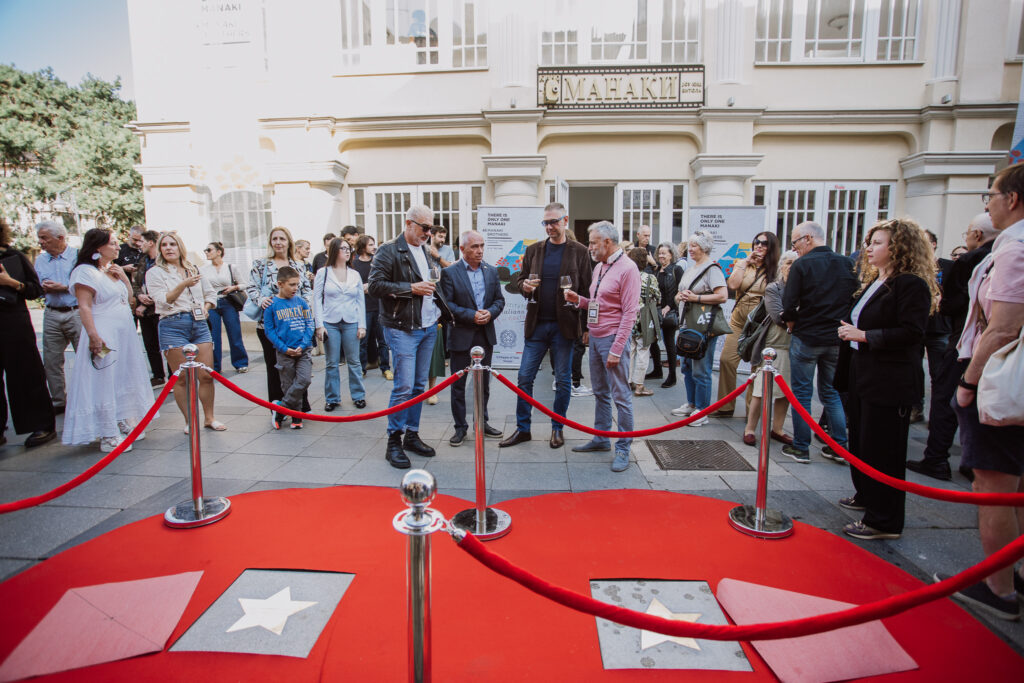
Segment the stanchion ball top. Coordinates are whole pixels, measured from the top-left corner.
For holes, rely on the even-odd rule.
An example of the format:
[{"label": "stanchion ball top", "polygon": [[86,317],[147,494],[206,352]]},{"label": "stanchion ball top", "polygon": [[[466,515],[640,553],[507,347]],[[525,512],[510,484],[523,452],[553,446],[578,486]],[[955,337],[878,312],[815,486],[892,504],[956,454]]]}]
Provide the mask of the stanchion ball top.
[{"label": "stanchion ball top", "polygon": [[194,361],[197,355],[198,351],[198,347],[194,344],[187,344],[182,347],[182,351],[184,356],[187,361]]},{"label": "stanchion ball top", "polygon": [[483,359],[485,353],[483,348],[479,346],[475,346],[471,348],[470,353],[471,360],[475,361],[479,361]]},{"label": "stanchion ball top", "polygon": [[430,504],[436,494],[436,481],[434,476],[428,471],[421,469],[414,469],[407,473],[403,478],[400,488],[403,497],[407,504],[415,506],[425,506]]},{"label": "stanchion ball top", "polygon": [[767,347],[762,350],[762,359],[766,362],[774,361],[777,357],[777,353],[772,347]]}]

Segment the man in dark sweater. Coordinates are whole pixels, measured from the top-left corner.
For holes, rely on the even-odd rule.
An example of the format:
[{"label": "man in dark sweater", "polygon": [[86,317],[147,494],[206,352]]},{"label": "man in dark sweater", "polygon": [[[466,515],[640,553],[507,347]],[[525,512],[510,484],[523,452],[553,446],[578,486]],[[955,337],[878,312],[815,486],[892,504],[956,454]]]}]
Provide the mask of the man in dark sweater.
[{"label": "man in dark sweater", "polygon": [[[782,319],[786,321],[792,336],[790,351],[792,390],[803,407],[810,411],[816,370],[819,397],[825,409],[833,438],[844,447],[847,440],[845,412],[833,384],[839,353],[838,329],[841,321],[848,320],[852,305],[852,297],[858,285],[853,269],[853,261],[848,257],[837,254],[826,245],[824,229],[814,221],[798,224],[792,234],[792,248],[801,255],[791,268],[784,293]],[[809,463],[810,427],[794,412],[794,444],[783,446],[782,453],[799,463]],[[846,462],[825,445],[822,449],[823,456],[841,464]]]}]

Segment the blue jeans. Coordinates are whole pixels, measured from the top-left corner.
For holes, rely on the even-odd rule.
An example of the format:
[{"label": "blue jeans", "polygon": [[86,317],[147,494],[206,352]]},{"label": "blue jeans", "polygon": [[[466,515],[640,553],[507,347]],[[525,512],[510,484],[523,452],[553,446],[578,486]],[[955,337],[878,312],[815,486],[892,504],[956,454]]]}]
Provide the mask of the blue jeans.
[{"label": "blue jeans", "polygon": [[699,359],[681,358],[681,366],[686,394],[688,403],[693,404],[699,411],[710,406],[712,391],[712,377],[714,358],[720,336],[715,336],[710,339],[707,350],[703,358]]},{"label": "blue jeans", "polygon": [[[385,339],[392,352],[394,364],[394,376],[393,387],[388,406],[391,407],[423,393],[427,384],[434,343],[437,335],[435,325],[408,332],[387,327],[384,328]],[[410,430],[418,433],[422,401],[407,409],[391,414],[388,418],[388,435]]]},{"label": "blue jeans", "polygon": [[362,371],[359,356],[358,322],[348,323],[340,321],[335,323],[325,322],[324,326],[326,333],[324,348],[326,362],[324,399],[328,403],[340,403],[340,385],[339,362],[343,354],[348,370],[348,381],[350,394],[353,401],[365,399],[365,391],[362,379]]},{"label": "blue jeans", "polygon": [[[532,396],[534,381],[544,357],[550,349],[554,366],[554,373],[557,383],[553,409],[555,413],[565,417],[570,401],[573,340],[567,339],[561,334],[555,321],[537,323],[533,335],[525,341],[518,377],[518,387]],[[529,432],[531,428],[532,405],[518,397],[516,410],[517,430]],[[552,429],[562,430],[563,425],[552,419]]]},{"label": "blue jeans", "polygon": [[243,343],[239,315],[232,305],[223,297],[219,297],[216,308],[210,310],[208,318],[214,345],[213,361],[215,371],[220,372],[222,359],[222,345],[221,324],[222,320],[228,336],[231,364],[236,370],[248,366],[249,362],[248,356]]},{"label": "blue jeans", "polygon": [[[839,352],[839,346],[811,346],[801,342],[799,338],[793,336],[790,345],[791,379],[793,393],[805,409],[810,413],[814,382],[814,374],[817,369],[818,396],[824,407],[831,431],[832,438],[841,445],[847,444],[846,417],[838,392],[834,388],[833,383]],[[792,416],[794,427],[794,440],[793,447],[806,453],[809,449],[812,432],[806,422],[794,411]]]},{"label": "blue jeans", "polygon": [[[595,429],[608,431],[612,430],[612,403],[614,402],[617,409],[618,424],[617,431],[633,431],[633,415],[632,392],[629,387],[630,350],[628,343],[624,348],[618,365],[610,369],[605,366],[615,335],[603,337],[591,336],[589,341],[591,381],[596,401],[595,412]],[[628,455],[633,438],[619,438],[615,445],[615,452]],[[605,445],[610,443],[610,438],[602,436],[593,436],[593,443]]]}]

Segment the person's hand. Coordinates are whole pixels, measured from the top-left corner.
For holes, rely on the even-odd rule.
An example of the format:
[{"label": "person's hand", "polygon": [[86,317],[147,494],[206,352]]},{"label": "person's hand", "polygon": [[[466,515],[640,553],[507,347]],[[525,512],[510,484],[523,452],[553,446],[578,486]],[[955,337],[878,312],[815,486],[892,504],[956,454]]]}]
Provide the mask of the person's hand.
[{"label": "person's hand", "polygon": [[201,280],[201,275],[197,273],[189,277],[185,278],[184,282],[190,287],[197,285]]},{"label": "person's hand", "polygon": [[413,294],[421,296],[432,296],[435,290],[435,286],[432,282],[425,281],[411,283],[411,290]]},{"label": "person's hand", "polygon": [[485,325],[491,320],[491,315],[488,311],[484,310],[477,310],[474,316],[474,322],[478,325]]},{"label": "person's hand", "polygon": [[688,302],[692,301],[696,302],[699,295],[695,294],[692,290],[687,289],[677,294],[677,301],[681,301]]},{"label": "person's hand", "polygon": [[620,361],[620,357],[613,354],[609,353],[608,357],[606,361],[606,368],[611,369],[617,367]]},{"label": "person's hand", "polygon": [[137,298],[140,303],[147,306],[153,305],[154,301],[149,295],[144,293],[140,293]]},{"label": "person's hand", "polygon": [[965,408],[973,402],[976,396],[976,392],[972,391],[958,385],[956,393],[956,400],[958,405]]},{"label": "person's hand", "polygon": [[66,288],[58,283],[48,279],[46,279],[41,282],[42,289],[47,293],[63,292]]},{"label": "person's hand", "polygon": [[589,344],[589,331],[584,331],[581,340],[583,345],[585,345],[585,346]]},{"label": "person's hand", "polygon": [[368,293],[368,283],[363,285],[363,289],[364,293]]},{"label": "person's hand", "polygon": [[97,334],[95,335],[89,335],[89,343],[88,347],[90,352],[93,354],[98,354],[102,350],[105,345],[104,340]]},{"label": "person's hand", "polygon": [[127,279],[127,274],[126,276],[125,271],[121,266],[114,263],[110,263],[107,269],[107,273],[112,276],[116,279]]},{"label": "person's hand", "polygon": [[272,297],[265,297],[260,300],[259,304],[261,309],[265,309],[269,307],[272,303]]},{"label": "person's hand", "polygon": [[324,341],[326,335],[326,331],[324,327],[318,327],[315,331],[316,338],[320,341]]},{"label": "person's hand", "polygon": [[[135,313],[137,317],[141,317],[145,314],[146,310],[146,305],[140,305],[135,308]],[[141,300],[141,294],[140,297]]]},{"label": "person's hand", "polygon": [[580,301],[580,294],[570,289],[564,290],[564,297],[566,301],[574,305],[578,305]]},{"label": "person's hand", "polygon": [[866,333],[847,322],[841,320],[841,324],[838,330],[838,335],[841,340],[861,343],[867,341]]},{"label": "person's hand", "polygon": [[15,289],[19,289],[21,284],[18,280],[10,276],[2,265],[0,265],[0,285],[6,286]]},{"label": "person's hand", "polygon": [[521,289],[526,295],[530,294],[538,288],[541,282],[540,278],[530,280],[532,279],[526,279],[522,280],[521,285]]},{"label": "person's hand", "polygon": [[795,321],[788,321],[786,324],[787,329],[787,333],[792,334],[795,325]]},{"label": "person's hand", "polygon": [[662,316],[665,316],[671,309],[671,307],[666,305],[662,308],[661,312]]},{"label": "person's hand", "polygon": [[302,350],[297,348],[290,348],[286,351],[286,355],[293,357],[298,357],[302,355]]},{"label": "person's hand", "polygon": [[366,334],[366,329],[364,328],[358,328],[357,331],[357,339],[361,339],[365,338]]},{"label": "person's hand", "polygon": [[123,265],[125,266],[121,266],[121,267],[125,273],[129,274],[133,273],[136,269],[136,265]]},{"label": "person's hand", "polygon": [[429,246],[429,251],[431,255],[434,259],[440,260],[440,256],[437,247],[430,243]]}]

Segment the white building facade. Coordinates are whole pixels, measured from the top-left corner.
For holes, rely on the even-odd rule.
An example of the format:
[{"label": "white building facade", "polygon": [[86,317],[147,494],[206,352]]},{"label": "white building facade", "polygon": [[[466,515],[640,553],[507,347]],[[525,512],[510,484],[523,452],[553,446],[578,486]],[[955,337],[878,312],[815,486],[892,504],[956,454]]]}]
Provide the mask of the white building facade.
[{"label": "white building facade", "polygon": [[[566,203],[578,237],[593,220],[610,219],[630,234],[642,223],[652,225],[655,240],[679,242],[689,233],[688,210],[697,206],[765,205],[767,227],[788,245],[791,229],[805,219],[822,223],[834,248],[849,254],[875,219],[907,215],[938,234],[943,255],[956,246],[969,219],[983,209],[980,195],[1007,157],[1020,92],[1024,4],[1018,0],[458,0],[128,0],[139,120],[131,125],[140,139],[148,228],[179,230],[194,253],[210,240],[224,241],[232,261],[243,262],[263,252],[270,227],[281,225],[318,246],[322,235],[353,223],[384,241],[400,233],[404,211],[413,203],[428,203],[452,239],[475,224],[478,205],[542,205],[555,198]],[[525,237],[541,237],[541,226],[523,226]]]}]

